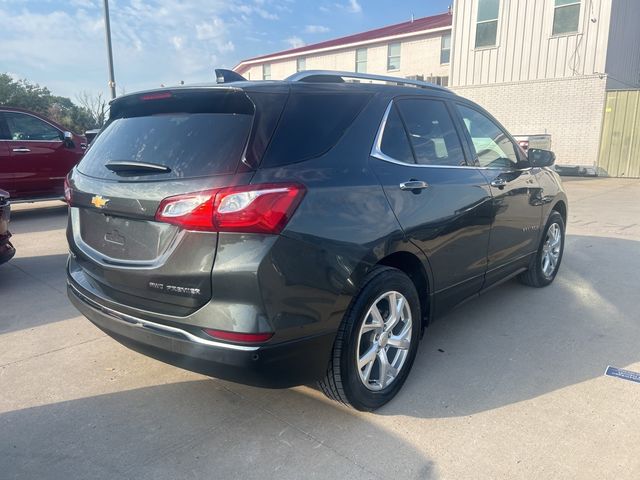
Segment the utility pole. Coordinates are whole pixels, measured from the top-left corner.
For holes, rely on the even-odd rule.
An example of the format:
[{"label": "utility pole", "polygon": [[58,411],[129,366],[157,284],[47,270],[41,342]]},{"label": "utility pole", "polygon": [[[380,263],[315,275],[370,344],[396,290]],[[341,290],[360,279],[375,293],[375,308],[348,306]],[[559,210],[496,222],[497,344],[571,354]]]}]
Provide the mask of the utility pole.
[{"label": "utility pole", "polygon": [[116,86],[114,76],[113,57],[112,50],[111,35],[110,24],[109,11],[108,0],[104,0],[104,9],[105,21],[106,39],[108,56],[109,78],[109,82],[108,84],[110,89],[111,99],[116,99]]}]

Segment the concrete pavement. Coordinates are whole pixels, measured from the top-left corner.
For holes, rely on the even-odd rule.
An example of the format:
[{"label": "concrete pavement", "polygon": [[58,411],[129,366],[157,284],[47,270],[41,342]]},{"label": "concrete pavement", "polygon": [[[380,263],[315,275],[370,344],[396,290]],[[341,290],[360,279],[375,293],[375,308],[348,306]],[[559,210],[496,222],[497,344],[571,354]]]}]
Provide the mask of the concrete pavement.
[{"label": "concrete pavement", "polygon": [[316,389],[263,390],[204,377],[163,364],[127,350],[95,328],[67,302],[64,281],[66,208],[58,203],[16,206],[11,226],[18,252],[13,261],[0,267],[0,479],[26,478],[158,479],[217,478],[361,478],[516,479],[523,478],[640,479],[640,384],[603,376],[607,364],[640,372],[640,315],[637,310],[640,258],[640,181],[611,179],[572,179],[565,182],[571,204],[564,260],[557,281],[547,289],[531,289],[512,281],[459,308],[427,330],[410,377],[396,400],[373,415],[355,412],[328,401]]}]

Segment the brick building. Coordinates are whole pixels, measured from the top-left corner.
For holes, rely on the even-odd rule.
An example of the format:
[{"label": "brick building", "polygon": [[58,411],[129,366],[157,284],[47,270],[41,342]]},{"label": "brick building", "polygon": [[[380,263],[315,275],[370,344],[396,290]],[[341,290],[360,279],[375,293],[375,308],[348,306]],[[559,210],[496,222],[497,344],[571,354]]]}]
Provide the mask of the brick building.
[{"label": "brick building", "polygon": [[452,14],[444,14],[422,18],[353,35],[245,60],[239,63],[234,70],[249,79],[254,80],[282,79],[300,70],[333,70],[352,71],[375,74],[384,74],[425,80],[444,85],[449,84],[449,59],[450,53]]},{"label": "brick building", "polygon": [[454,0],[451,12],[406,22],[298,48],[244,60],[234,68],[249,79],[282,79],[300,70],[338,70],[390,75],[424,80],[450,87],[459,94],[481,104],[496,116],[515,135],[549,133],[559,164],[598,168],[602,126],[611,109],[605,106],[609,91],[640,89],[640,30],[636,27],[640,16],[640,0]]}]

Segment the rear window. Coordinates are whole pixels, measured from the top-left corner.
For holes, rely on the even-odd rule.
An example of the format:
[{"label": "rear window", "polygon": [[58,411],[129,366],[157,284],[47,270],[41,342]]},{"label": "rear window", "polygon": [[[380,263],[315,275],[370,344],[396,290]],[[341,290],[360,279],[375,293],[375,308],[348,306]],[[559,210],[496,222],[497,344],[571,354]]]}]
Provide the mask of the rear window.
[{"label": "rear window", "polygon": [[319,156],[325,153],[335,145],[369,100],[370,94],[320,93],[307,94],[303,93],[291,94],[276,132],[262,162],[261,167],[272,167],[295,163]]},{"label": "rear window", "polygon": [[132,161],[163,165],[171,169],[169,173],[135,177],[156,180],[228,174],[235,172],[242,155],[251,127],[253,116],[247,114],[225,113],[161,113],[156,115],[115,118],[97,137],[78,167],[80,172],[89,176],[122,180],[122,177],[103,166],[110,161]]}]

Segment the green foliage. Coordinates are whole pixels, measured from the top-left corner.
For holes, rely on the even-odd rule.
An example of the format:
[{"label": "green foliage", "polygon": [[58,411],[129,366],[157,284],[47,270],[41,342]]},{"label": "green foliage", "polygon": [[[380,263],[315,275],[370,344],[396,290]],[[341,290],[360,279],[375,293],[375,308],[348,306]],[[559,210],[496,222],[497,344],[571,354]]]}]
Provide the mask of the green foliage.
[{"label": "green foliage", "polygon": [[[0,105],[22,108],[44,115],[72,131],[83,134],[86,130],[101,127],[104,122],[104,110],[106,106],[102,101],[102,116],[93,112],[86,106],[75,105],[68,97],[55,96],[45,87],[31,83],[25,79],[15,80],[8,74],[0,73]],[[84,94],[85,99],[88,94]]]}]

